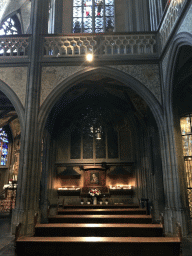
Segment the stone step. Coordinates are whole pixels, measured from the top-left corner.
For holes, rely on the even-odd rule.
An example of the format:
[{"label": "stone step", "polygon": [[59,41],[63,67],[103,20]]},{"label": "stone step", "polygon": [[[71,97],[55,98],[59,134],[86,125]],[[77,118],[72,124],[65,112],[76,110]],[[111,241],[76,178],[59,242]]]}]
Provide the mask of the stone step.
[{"label": "stone step", "polygon": [[64,236],[87,237],[91,236],[108,237],[139,237],[161,237],[163,234],[163,226],[160,224],[76,224],[78,223],[72,224],[62,224],[37,224],[35,228],[35,236],[40,237],[60,237]]},{"label": "stone step", "polygon": [[152,216],[150,215],[56,215],[54,216],[49,216],[48,221],[49,219],[49,223],[96,223],[94,224],[101,223],[141,223],[145,224],[152,223]]},{"label": "stone step", "polygon": [[27,256],[31,255],[40,256],[60,256],[58,255],[73,256],[79,255],[88,256],[118,256],[122,255],[131,256],[173,256],[180,256],[180,247],[181,241],[179,237],[21,237],[16,241],[17,255],[22,256]]},{"label": "stone step", "polygon": [[112,215],[116,214],[117,215],[135,215],[133,214],[142,215],[147,214],[147,213],[146,209],[137,208],[119,209],[120,208],[116,209],[65,209],[59,208],[57,214],[60,215],[69,215],[73,214],[77,215],[81,214],[80,215],[86,214],[85,215],[91,214],[92,215]]},{"label": "stone step", "polygon": [[91,205],[85,204],[81,205],[64,205],[63,209],[115,209],[119,208],[117,209],[123,208],[121,209],[132,208],[137,208],[141,207],[137,204],[114,204],[112,205],[108,204],[106,205],[102,204],[103,205],[98,204],[97,205],[89,204]]}]

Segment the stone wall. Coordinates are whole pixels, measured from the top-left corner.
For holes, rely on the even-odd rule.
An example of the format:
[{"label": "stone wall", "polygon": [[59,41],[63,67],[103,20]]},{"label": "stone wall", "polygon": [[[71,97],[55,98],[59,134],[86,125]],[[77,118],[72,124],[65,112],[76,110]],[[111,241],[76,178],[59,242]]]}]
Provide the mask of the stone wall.
[{"label": "stone wall", "polygon": [[16,94],[20,100],[23,106],[25,106],[26,89],[27,83],[27,76],[28,68],[26,67],[5,67],[7,68],[0,67],[0,80],[1,80],[9,86]]},{"label": "stone wall", "polygon": [[[161,104],[161,87],[159,69],[159,65],[157,64],[145,64],[143,65],[121,65],[109,66],[109,67],[122,71],[127,74],[130,75],[139,81],[148,88],[151,92],[157,99]],[[70,77],[74,77],[77,73],[85,68],[81,66],[69,66],[57,67],[53,66],[51,67],[43,67],[42,71],[41,88],[41,97],[40,104],[42,105],[45,100],[48,96],[60,83],[64,84],[66,79]]]}]

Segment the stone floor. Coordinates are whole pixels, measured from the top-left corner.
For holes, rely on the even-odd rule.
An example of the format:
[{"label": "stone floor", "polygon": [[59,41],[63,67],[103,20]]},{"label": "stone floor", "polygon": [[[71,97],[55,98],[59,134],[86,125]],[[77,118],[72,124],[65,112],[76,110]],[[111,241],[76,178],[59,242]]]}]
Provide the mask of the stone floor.
[{"label": "stone floor", "polygon": [[[14,237],[15,236],[11,235],[11,219],[9,215],[5,216],[0,216],[0,256],[16,256],[15,252],[14,243]],[[192,236],[190,236],[186,238],[183,238],[183,242],[182,247],[183,248],[182,253],[183,251],[182,256],[192,256]]]},{"label": "stone floor", "polygon": [[15,255],[14,248],[14,237],[15,236],[11,235],[11,217],[8,215],[3,215],[5,216],[0,216],[0,256],[3,255],[11,256]]}]

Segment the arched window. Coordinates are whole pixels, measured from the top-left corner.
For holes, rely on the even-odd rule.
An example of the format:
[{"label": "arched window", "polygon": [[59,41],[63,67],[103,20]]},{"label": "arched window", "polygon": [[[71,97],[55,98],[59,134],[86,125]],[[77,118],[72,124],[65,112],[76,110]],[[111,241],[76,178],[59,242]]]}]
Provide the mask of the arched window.
[{"label": "arched window", "polygon": [[3,35],[12,35],[21,34],[21,26],[19,21],[16,15],[13,16],[9,18],[5,21],[3,23],[0,27],[0,36]]},{"label": "arched window", "polygon": [[73,32],[76,33],[100,33],[104,32],[113,31],[114,29],[115,24],[114,13],[114,0],[73,0]]},{"label": "arched window", "polygon": [[180,120],[180,124],[182,137],[183,148],[183,152],[184,158],[185,168],[187,179],[187,186],[188,198],[190,210],[190,215],[192,219],[192,114],[189,115],[184,117],[183,116]]},{"label": "arched window", "polygon": [[[118,132],[114,129],[114,125],[111,123],[106,123],[102,114],[97,110],[95,111],[91,109],[90,113],[81,116],[83,121],[80,124],[79,121],[75,127],[74,125],[71,135],[71,144],[70,159],[115,159],[119,158],[118,147]],[[87,112],[89,109],[87,107]]]},{"label": "arched window", "polygon": [[0,129],[0,148],[1,164],[0,163],[1,166],[5,166],[7,165],[8,155],[8,136],[6,132],[1,128]]}]

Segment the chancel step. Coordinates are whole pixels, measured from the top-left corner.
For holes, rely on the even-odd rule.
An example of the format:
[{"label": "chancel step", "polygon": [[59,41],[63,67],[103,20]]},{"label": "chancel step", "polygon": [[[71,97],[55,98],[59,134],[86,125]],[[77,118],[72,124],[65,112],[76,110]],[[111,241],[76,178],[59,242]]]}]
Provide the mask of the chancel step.
[{"label": "chancel step", "polygon": [[166,256],[164,255],[173,256],[180,256],[180,242],[181,242],[179,237],[19,237],[16,243],[17,249],[17,255],[27,256],[32,255],[38,256],[42,255],[57,256],[61,255],[70,256],[74,256],[78,254],[86,256],[112,256],[110,255],[117,256],[121,255],[132,256]]},{"label": "chancel step", "polygon": [[138,208],[141,207],[137,204],[121,204],[107,205],[109,204],[105,205],[106,204],[99,205],[101,204],[93,205],[84,204],[82,205],[64,205],[63,209],[115,209],[119,208],[117,209],[123,208],[121,209],[130,208]]},{"label": "chancel step", "polygon": [[150,215],[56,215],[54,216],[50,216],[49,218],[49,222],[52,223],[147,223],[152,223],[152,216]]},{"label": "chancel step", "polygon": [[76,224],[63,224],[57,223],[59,224],[37,224],[35,228],[35,236],[40,237],[44,236],[57,237],[65,236],[86,237],[90,236],[111,237],[139,237],[137,236],[144,237],[161,237],[163,234],[163,224]]},{"label": "chancel step", "polygon": [[147,213],[146,210],[147,209],[135,208],[131,208],[125,209],[127,208],[118,209],[120,208],[114,209],[64,209],[60,208],[59,210],[58,208],[58,215],[69,215],[73,214],[77,215],[81,214],[80,215],[86,214],[85,215],[91,214],[92,215],[112,215],[116,214],[119,215],[135,215],[133,214],[139,215],[143,215]]},{"label": "chancel step", "polygon": [[[179,256],[180,254],[181,237],[163,237],[163,224],[152,224],[152,216],[145,214],[137,214],[141,209],[137,207],[130,207],[120,208],[116,206],[113,208],[100,208],[98,204],[89,208],[76,206],[70,206],[59,210],[57,215],[49,217],[49,224],[37,224],[35,228],[35,237],[21,237],[16,241],[17,255],[21,256],[43,256],[47,255],[52,256],[75,256],[78,254],[85,256],[117,256],[121,255],[132,256],[162,256],[166,255],[171,256]],[[102,214],[96,214],[100,211]],[[105,214],[107,212],[111,214]]]}]

